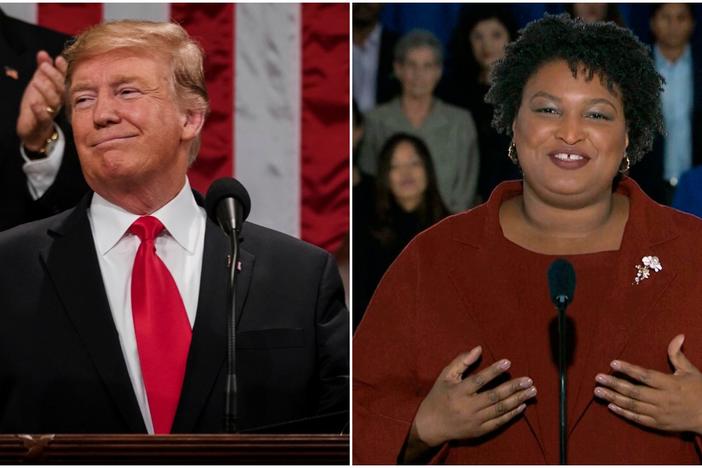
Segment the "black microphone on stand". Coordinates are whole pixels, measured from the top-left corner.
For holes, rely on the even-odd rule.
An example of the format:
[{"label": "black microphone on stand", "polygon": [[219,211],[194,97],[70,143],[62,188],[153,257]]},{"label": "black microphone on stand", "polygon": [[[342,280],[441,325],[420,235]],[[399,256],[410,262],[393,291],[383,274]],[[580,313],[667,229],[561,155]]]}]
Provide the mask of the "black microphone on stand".
[{"label": "black microphone on stand", "polygon": [[566,465],[567,443],[566,439],[567,433],[566,378],[567,355],[566,350],[566,309],[573,299],[576,280],[575,272],[571,263],[564,259],[557,259],[550,266],[548,270],[548,281],[551,299],[558,311],[558,358],[560,382],[559,403],[559,424],[560,446],[560,464]]},{"label": "black microphone on stand", "polygon": [[237,431],[238,410],[237,405],[236,349],[236,304],[235,291],[239,251],[238,247],[240,230],[251,209],[251,202],[248,193],[242,184],[233,178],[220,178],[210,186],[205,201],[206,210],[209,217],[220,225],[229,239],[230,243],[230,252],[227,258],[229,276],[227,300],[227,309],[229,313],[227,321],[228,351],[225,410],[225,433],[233,433]]}]

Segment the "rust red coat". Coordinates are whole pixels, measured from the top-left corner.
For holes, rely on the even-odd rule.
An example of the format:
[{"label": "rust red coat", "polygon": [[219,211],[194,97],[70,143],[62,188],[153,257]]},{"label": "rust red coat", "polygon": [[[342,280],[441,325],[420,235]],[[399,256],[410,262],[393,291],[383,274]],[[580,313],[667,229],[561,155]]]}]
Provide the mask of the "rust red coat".
[{"label": "rust red coat", "polygon": [[[558,368],[552,357],[549,329],[557,315],[548,295],[547,269],[556,256],[537,254],[517,246],[502,235],[498,215],[501,202],[522,192],[519,181],[500,184],[486,204],[449,218],[415,238],[384,277],[354,338],[353,439],[354,463],[394,464],[418,407],[442,369],[460,353],[482,344],[483,354],[478,370],[501,358],[511,359],[510,377],[531,376],[539,392],[521,416],[499,430],[476,440],[453,441],[445,446],[433,461],[469,464],[537,464],[558,463]],[[670,374],[666,349],[671,339],[680,332],[687,335],[683,350],[692,362],[702,368],[702,220],[653,203],[631,179],[624,179],[617,190],[630,198],[630,211],[621,247],[618,251],[565,256],[575,267],[577,284],[573,302],[568,311],[575,328],[575,346],[568,374],[568,462],[575,464],[673,464],[700,463],[693,434],[667,433],[643,428],[618,417],[593,395],[596,373],[610,371],[609,362],[617,358]],[[643,256],[656,255],[664,268],[637,284],[633,281]]]}]

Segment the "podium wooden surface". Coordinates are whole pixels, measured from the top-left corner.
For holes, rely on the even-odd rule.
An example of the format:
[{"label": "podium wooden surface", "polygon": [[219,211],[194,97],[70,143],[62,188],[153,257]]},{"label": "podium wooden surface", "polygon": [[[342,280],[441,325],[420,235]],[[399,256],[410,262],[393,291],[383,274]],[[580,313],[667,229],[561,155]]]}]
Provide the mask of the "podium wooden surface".
[{"label": "podium wooden surface", "polygon": [[0,435],[0,463],[7,464],[23,463],[36,464],[196,464],[265,464],[269,465],[292,464],[349,464],[349,435],[239,435],[235,434],[195,435],[167,435],[159,436],[137,435],[21,435]]}]

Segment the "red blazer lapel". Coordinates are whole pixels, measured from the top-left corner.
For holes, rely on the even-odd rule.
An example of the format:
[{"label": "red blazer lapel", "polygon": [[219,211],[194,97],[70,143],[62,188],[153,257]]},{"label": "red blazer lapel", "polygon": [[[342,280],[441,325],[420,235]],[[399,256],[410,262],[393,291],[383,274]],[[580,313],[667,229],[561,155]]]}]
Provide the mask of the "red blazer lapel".
[{"label": "red blazer lapel", "polygon": [[[607,309],[621,312],[606,316],[601,316],[594,333],[592,344],[586,352],[585,364],[579,367],[577,378],[570,383],[576,390],[573,404],[569,406],[569,434],[572,432],[594,399],[595,375],[611,371],[610,362],[622,355],[634,334],[646,333],[645,328],[657,322],[656,317],[663,311],[659,305],[662,298],[677,278],[676,269],[669,267],[678,262],[680,253],[669,243],[679,236],[669,210],[653,202],[642,191],[628,188],[634,183],[630,181],[619,190],[630,197],[630,213],[617,261],[612,267],[616,269],[615,282],[607,292],[603,292],[603,304],[608,304]],[[650,270],[650,276],[636,283],[637,265],[643,267],[644,256],[657,256],[664,268],[657,272]]]},{"label": "red blazer lapel", "polygon": [[[453,245],[456,260],[452,262],[449,276],[463,306],[459,313],[465,316],[482,340],[479,344],[483,347],[483,357],[479,368],[483,368],[499,359],[506,358],[512,362],[512,366],[508,372],[510,378],[533,375],[534,363],[531,363],[525,350],[529,345],[529,338],[524,331],[528,329],[529,314],[523,306],[525,302],[515,290],[513,282],[514,275],[505,275],[504,272],[519,269],[529,270],[532,266],[517,262],[505,255],[496,255],[493,250],[485,248],[490,239],[502,233],[495,232],[496,220],[490,219],[492,215],[485,210],[487,217],[480,219],[476,217],[462,219],[453,226]],[[546,461],[542,432],[537,411],[528,407],[523,416]],[[482,290],[479,285],[490,285],[490,291]],[[509,315],[503,312],[510,311]]]}]

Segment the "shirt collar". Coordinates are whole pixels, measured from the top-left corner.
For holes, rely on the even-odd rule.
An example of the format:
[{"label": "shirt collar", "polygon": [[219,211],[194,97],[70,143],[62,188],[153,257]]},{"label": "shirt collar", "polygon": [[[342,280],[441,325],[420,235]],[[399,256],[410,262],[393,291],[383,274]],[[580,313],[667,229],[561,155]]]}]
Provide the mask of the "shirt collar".
[{"label": "shirt collar", "polygon": [[378,22],[369,35],[364,43],[359,45],[354,43],[354,47],[355,47],[365,52],[375,50],[378,48],[381,40],[382,27],[380,23]]},{"label": "shirt collar", "polygon": [[678,59],[674,62],[670,62],[662,53],[657,43],[654,47],[654,56],[657,68],[668,67],[670,68],[679,65],[690,63],[692,58],[690,44],[687,44],[684,51]]},{"label": "shirt collar", "polygon": [[[189,182],[186,178],[183,188],[171,201],[151,214],[161,221],[169,235],[184,249],[190,253],[194,253],[201,223],[194,222],[198,217],[200,209],[196,202],[191,190]],[[92,226],[99,254],[104,255],[120,241],[133,222],[140,217],[108,201],[97,193],[94,193],[89,210],[92,222]]]},{"label": "shirt collar", "polygon": [[372,31],[368,38],[366,42],[365,47],[371,46],[375,46],[379,44],[381,39],[382,26],[379,21]]}]

